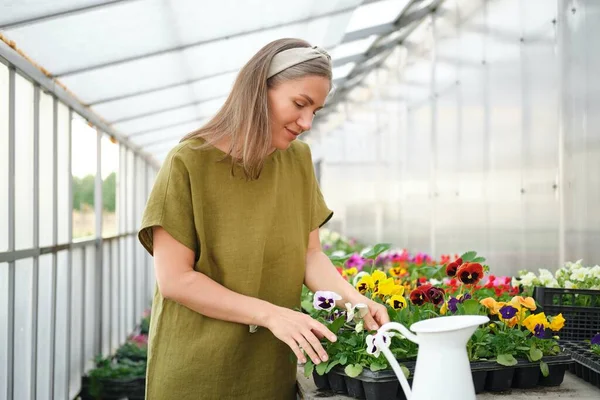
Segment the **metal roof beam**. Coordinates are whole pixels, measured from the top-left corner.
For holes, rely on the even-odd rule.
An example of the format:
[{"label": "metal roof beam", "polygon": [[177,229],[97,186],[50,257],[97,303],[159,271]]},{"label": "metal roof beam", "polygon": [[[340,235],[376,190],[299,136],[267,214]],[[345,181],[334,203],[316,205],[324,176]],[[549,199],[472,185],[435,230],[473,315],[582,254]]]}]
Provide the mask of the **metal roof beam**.
[{"label": "metal roof beam", "polygon": [[93,65],[76,69],[56,72],[53,76],[57,78],[91,71],[123,64],[148,58],[161,55],[183,51],[191,48],[216,42],[245,36],[259,33],[292,25],[305,23],[324,18],[327,18],[354,11],[357,7],[346,7],[346,8],[318,15],[300,19],[267,27],[263,27],[233,34],[226,35],[174,47],[151,52]]}]

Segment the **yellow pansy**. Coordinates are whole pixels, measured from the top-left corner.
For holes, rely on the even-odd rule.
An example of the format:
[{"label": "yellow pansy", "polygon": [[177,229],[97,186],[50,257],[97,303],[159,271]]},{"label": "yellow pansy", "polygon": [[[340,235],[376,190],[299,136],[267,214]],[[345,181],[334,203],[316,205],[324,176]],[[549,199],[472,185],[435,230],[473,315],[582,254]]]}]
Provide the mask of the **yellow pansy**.
[{"label": "yellow pansy", "polygon": [[440,309],[440,313],[441,315],[445,315],[447,313],[448,309],[448,304],[449,303],[445,302],[444,303]]},{"label": "yellow pansy", "polygon": [[397,310],[400,309],[404,308],[407,306],[407,302],[405,298],[401,295],[393,295],[387,302],[392,308]]},{"label": "yellow pansy", "polygon": [[379,270],[377,270],[373,272],[371,276],[373,280],[375,286],[379,285],[380,282],[385,280],[388,279],[386,274],[383,272]]},{"label": "yellow pansy", "polygon": [[366,275],[362,277],[361,277],[356,286],[356,288],[359,292],[363,294],[368,290],[370,290],[374,288],[374,284],[373,280],[371,276]]},{"label": "yellow pansy", "polygon": [[491,297],[489,297],[484,299],[480,300],[480,304],[484,305],[488,309],[490,314],[492,315],[496,315],[498,314],[500,309],[507,303],[503,302],[498,302],[494,299]]},{"label": "yellow pansy", "polygon": [[389,272],[390,275],[396,277],[404,275],[407,271],[406,268],[400,267],[392,267],[394,268],[390,268],[388,272]]},{"label": "yellow pansy", "polygon": [[551,322],[549,326],[551,330],[556,332],[560,330],[564,327],[565,321],[565,320],[561,313],[551,318]]},{"label": "yellow pansy", "polygon": [[351,267],[353,268],[349,268],[343,271],[342,274],[344,277],[348,276],[350,277],[355,275],[359,272],[358,271],[356,267]]},{"label": "yellow pansy", "polygon": [[543,328],[548,328],[550,324],[549,323],[545,315],[543,312],[538,314],[533,314],[529,316],[523,320],[523,326],[525,326],[529,331],[534,332],[535,326],[539,324],[543,325],[545,327]]},{"label": "yellow pansy", "polygon": [[522,306],[532,311],[536,310],[537,306],[536,307],[535,300],[531,297],[524,298],[521,296],[515,296],[511,299],[510,304],[519,309],[521,305]]}]

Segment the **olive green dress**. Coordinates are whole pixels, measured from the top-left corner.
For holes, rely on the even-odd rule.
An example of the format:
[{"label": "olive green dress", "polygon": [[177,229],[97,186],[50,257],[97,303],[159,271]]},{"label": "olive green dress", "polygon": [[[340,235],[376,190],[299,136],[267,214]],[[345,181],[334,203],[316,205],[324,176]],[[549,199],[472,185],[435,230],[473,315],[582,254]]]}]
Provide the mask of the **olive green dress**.
[{"label": "olive green dress", "polygon": [[[143,217],[138,239],[152,255],[152,226],[161,226],[177,240],[196,253],[195,269],[233,291],[289,308],[299,307],[309,233],[327,222],[332,215],[325,203],[316,181],[309,146],[297,140],[285,151],[277,150],[269,155],[259,179],[247,182],[239,172],[231,177],[231,159],[222,160],[225,154],[216,148],[197,149],[204,139],[194,139],[177,145],[167,156],[157,176]],[[290,349],[266,328],[260,328],[253,334],[246,325],[213,319],[197,313],[175,302],[166,299],[155,289],[150,330],[146,395],[146,400],[284,400],[296,398],[296,362]]]}]

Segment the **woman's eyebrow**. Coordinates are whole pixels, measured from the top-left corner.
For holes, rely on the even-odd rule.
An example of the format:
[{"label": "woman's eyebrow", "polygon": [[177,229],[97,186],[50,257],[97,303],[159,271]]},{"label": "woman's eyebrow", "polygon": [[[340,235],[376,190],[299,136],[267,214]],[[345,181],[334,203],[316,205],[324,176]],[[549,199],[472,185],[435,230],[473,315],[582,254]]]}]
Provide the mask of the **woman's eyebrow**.
[{"label": "woman's eyebrow", "polygon": [[305,94],[301,94],[299,95],[303,97],[311,104],[309,105],[314,105],[314,103],[313,99],[309,96]]}]

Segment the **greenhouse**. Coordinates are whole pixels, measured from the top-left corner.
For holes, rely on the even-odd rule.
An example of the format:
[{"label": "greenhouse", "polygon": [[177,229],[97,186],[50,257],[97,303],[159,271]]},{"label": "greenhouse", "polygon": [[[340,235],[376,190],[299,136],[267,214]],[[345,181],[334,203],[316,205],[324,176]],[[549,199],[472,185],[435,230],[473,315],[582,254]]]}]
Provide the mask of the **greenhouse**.
[{"label": "greenhouse", "polygon": [[[0,0],[0,400],[146,399],[150,400],[429,399],[600,398],[600,113],[600,48],[600,2],[593,0],[344,0],[291,2],[271,0],[74,0],[30,1]],[[450,337],[464,331],[465,343]]]}]

